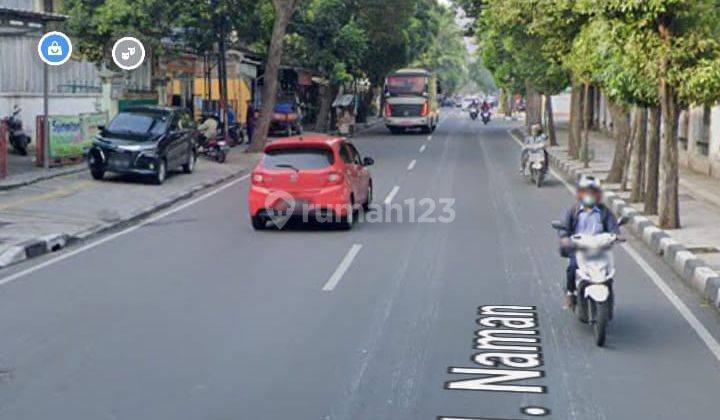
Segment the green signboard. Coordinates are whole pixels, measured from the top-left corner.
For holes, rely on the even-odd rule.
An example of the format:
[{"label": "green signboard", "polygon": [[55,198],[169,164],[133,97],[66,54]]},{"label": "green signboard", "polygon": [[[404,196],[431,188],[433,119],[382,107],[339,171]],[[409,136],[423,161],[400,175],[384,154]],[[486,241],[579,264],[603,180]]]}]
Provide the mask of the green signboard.
[{"label": "green signboard", "polygon": [[83,154],[83,150],[91,145],[94,137],[97,133],[97,126],[106,123],[107,118],[105,113],[97,113],[93,114],[83,114],[71,116],[49,116],[49,122],[50,158],[55,159],[69,157],[80,156]]}]

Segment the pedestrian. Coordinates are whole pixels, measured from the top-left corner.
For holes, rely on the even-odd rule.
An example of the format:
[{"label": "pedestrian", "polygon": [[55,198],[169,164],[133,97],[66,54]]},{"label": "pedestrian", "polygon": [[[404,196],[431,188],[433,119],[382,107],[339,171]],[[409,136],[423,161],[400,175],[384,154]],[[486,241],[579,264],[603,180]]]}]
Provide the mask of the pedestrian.
[{"label": "pedestrian", "polygon": [[248,144],[251,144],[253,135],[255,130],[256,122],[257,117],[255,108],[251,102],[252,101],[248,101],[247,111],[246,118],[246,128],[248,139]]},{"label": "pedestrian", "polygon": [[341,107],[340,110],[340,115],[338,119],[338,131],[340,135],[345,136],[349,136],[353,133],[351,132],[354,119],[350,110],[349,107]]}]

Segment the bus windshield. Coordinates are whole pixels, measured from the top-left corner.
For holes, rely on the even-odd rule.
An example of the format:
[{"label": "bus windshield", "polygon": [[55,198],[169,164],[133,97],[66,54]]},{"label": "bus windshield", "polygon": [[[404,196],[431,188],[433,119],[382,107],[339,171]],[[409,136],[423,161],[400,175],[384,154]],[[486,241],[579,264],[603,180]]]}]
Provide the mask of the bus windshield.
[{"label": "bus windshield", "polygon": [[426,77],[422,76],[391,76],[387,78],[386,88],[389,95],[422,95],[426,90]]}]

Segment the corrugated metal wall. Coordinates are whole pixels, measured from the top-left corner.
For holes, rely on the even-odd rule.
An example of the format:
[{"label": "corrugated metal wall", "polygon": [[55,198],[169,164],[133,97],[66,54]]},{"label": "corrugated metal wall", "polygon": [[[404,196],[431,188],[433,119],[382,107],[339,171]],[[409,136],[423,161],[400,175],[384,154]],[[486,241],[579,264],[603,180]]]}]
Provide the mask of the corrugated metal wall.
[{"label": "corrugated metal wall", "polygon": [[6,7],[10,8],[26,10],[37,11],[41,10],[37,1],[38,0],[0,0],[0,7]]},{"label": "corrugated metal wall", "polygon": [[[22,36],[18,37],[0,37],[0,88],[0,92],[7,93],[42,93],[43,85],[43,65],[37,54],[37,43],[40,38]],[[93,64],[71,60],[62,66],[50,67],[50,92],[73,92],[71,86],[75,86],[75,92],[100,91],[100,81],[97,70]]]},{"label": "corrugated metal wall", "polygon": [[[27,36],[0,37],[0,93],[18,93],[41,94],[43,87],[43,65],[37,54],[37,46],[40,36],[35,37]],[[93,63],[70,60],[64,65],[50,68],[50,91],[56,93],[79,93],[100,92],[101,83],[97,67]],[[126,72],[127,78],[126,83],[129,89],[144,90],[150,90],[150,67],[147,62],[142,67],[132,72]]]}]

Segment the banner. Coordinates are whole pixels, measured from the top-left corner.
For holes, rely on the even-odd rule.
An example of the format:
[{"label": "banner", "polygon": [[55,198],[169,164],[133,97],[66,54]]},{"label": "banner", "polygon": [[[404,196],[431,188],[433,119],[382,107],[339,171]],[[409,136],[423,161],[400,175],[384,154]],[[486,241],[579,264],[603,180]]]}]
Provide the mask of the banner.
[{"label": "banner", "polygon": [[92,143],[93,139],[98,132],[97,126],[106,123],[107,118],[105,113],[95,113],[91,114],[82,114],[74,116],[49,116],[50,159],[54,159],[70,157],[82,156],[84,149],[89,147]]}]

